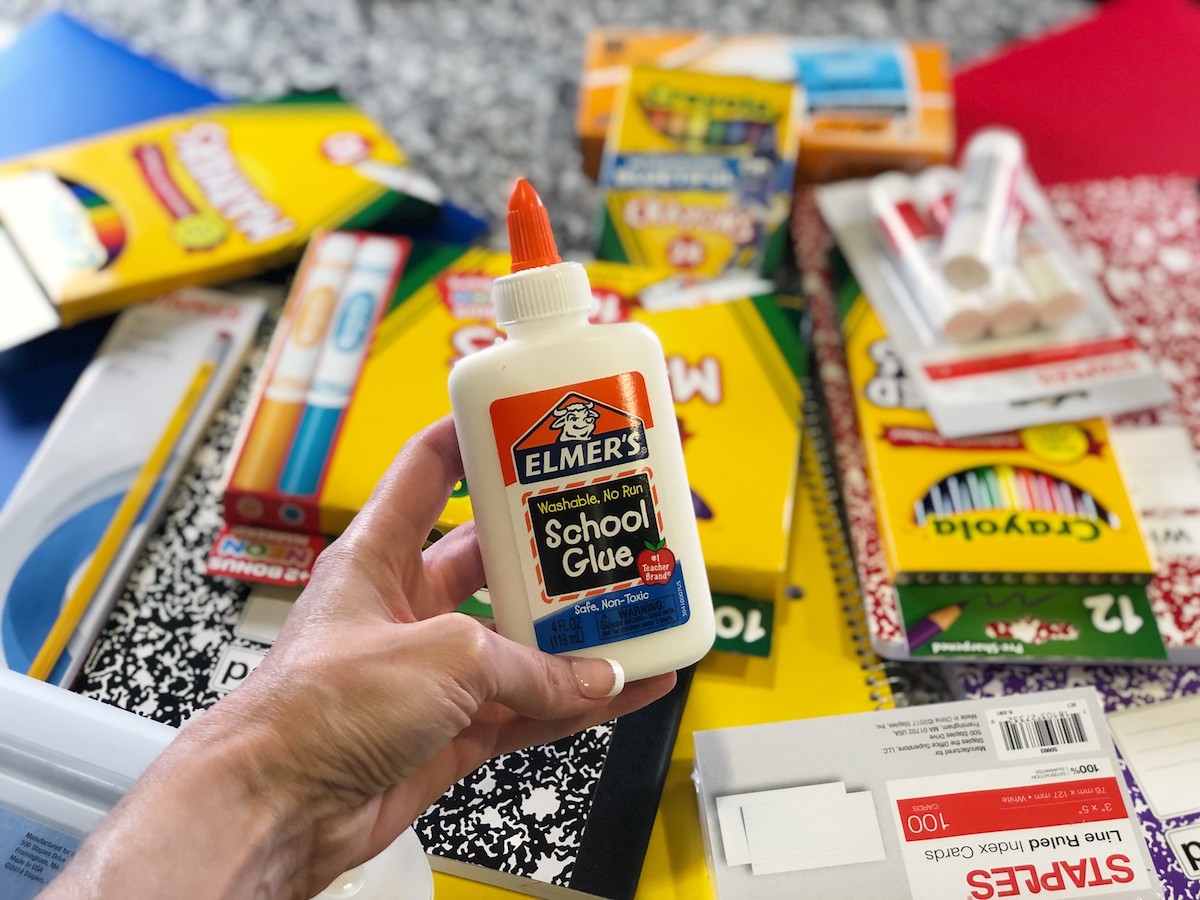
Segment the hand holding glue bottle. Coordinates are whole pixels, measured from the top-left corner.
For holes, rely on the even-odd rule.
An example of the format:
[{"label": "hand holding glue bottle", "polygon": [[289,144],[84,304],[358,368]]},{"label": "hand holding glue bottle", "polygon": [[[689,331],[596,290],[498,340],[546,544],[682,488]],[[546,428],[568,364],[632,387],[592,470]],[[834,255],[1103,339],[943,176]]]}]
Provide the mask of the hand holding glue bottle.
[{"label": "hand holding glue bottle", "polygon": [[587,321],[593,299],[584,267],[559,258],[544,207],[531,186],[521,179],[510,198],[508,219],[513,274],[495,280],[493,295],[497,324],[507,330],[507,340],[457,362],[450,374],[449,391],[497,627],[502,636],[545,651],[608,659],[620,684],[668,672],[697,662],[713,644],[714,616],[662,347],[652,331],[634,322],[595,326]]}]

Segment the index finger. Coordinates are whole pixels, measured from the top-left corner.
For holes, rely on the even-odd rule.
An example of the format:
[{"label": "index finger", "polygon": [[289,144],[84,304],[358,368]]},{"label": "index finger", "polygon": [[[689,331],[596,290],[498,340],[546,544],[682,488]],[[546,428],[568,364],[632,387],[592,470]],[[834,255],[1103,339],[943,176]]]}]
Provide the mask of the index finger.
[{"label": "index finger", "polygon": [[409,440],[397,455],[348,529],[358,532],[357,537],[393,550],[397,547],[412,547],[419,550],[441,514],[453,488],[463,475],[460,451],[452,418],[445,415]]}]

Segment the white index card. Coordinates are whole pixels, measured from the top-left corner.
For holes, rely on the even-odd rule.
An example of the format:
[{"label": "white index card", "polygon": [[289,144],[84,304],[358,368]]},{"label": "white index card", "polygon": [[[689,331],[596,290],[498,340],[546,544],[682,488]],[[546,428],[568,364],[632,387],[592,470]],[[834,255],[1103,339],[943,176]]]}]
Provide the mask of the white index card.
[{"label": "white index card", "polygon": [[723,796],[716,798],[719,827],[727,865],[745,865],[751,862],[749,846],[747,841],[742,810],[747,806],[764,803],[769,804],[782,802],[794,804],[801,809],[825,796],[841,796],[845,794],[844,782],[831,782]]},{"label": "white index card", "polygon": [[299,588],[278,586],[254,585],[251,590],[238,622],[234,628],[234,632],[238,637],[270,646],[276,640],[284,622],[300,592]]},{"label": "white index card", "polygon": [[1155,703],[1110,714],[1108,720],[1110,728],[1150,807],[1161,820],[1200,810],[1200,695]]},{"label": "white index card", "polygon": [[1122,471],[1137,509],[1139,513],[1179,509],[1200,510],[1200,470],[1189,434],[1182,426],[1161,425],[1157,426],[1113,428],[1110,433]]},{"label": "white index card", "polygon": [[787,801],[750,806],[743,809],[753,874],[758,875],[855,864],[885,859],[882,837],[871,791],[859,791],[838,797],[828,796],[804,808]]}]

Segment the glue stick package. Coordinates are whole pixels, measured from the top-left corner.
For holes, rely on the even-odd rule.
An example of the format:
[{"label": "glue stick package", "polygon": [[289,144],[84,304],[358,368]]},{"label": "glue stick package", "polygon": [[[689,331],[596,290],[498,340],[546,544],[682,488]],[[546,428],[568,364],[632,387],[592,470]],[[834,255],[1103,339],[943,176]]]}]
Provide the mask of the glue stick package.
[{"label": "glue stick package", "polygon": [[1066,236],[1040,187],[1023,163],[1023,146],[1012,132],[988,128],[969,143],[961,171],[939,166],[917,176],[896,172],[816,188],[818,206],[863,291],[877,313],[941,434],[959,437],[1114,414],[1159,405],[1170,393],[1113,309],[1105,293]]}]

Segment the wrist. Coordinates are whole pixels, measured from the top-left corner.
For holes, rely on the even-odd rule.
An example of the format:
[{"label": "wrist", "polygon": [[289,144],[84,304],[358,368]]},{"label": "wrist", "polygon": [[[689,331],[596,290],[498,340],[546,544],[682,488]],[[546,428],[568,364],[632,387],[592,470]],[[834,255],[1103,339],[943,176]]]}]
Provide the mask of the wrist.
[{"label": "wrist", "polygon": [[217,708],[189,724],[86,841],[73,861],[51,885],[47,897],[123,897],[127,896],[248,897],[309,896],[322,888],[311,889],[305,868],[310,865],[314,828],[294,791],[289,791],[283,765],[272,762],[272,738],[263,728],[240,724],[238,716]]},{"label": "wrist", "polygon": [[322,819],[330,815],[330,797],[316,794],[293,763],[287,739],[255,714],[259,709],[253,704],[241,704],[232,696],[187,725],[177,739],[178,763],[166,758],[176,794],[180,799],[208,791],[204,813],[196,818],[225,832],[220,836],[228,854],[222,868],[240,883],[228,885],[234,894],[256,896],[309,896],[325,886],[310,889],[314,873],[309,871],[318,855]]}]

